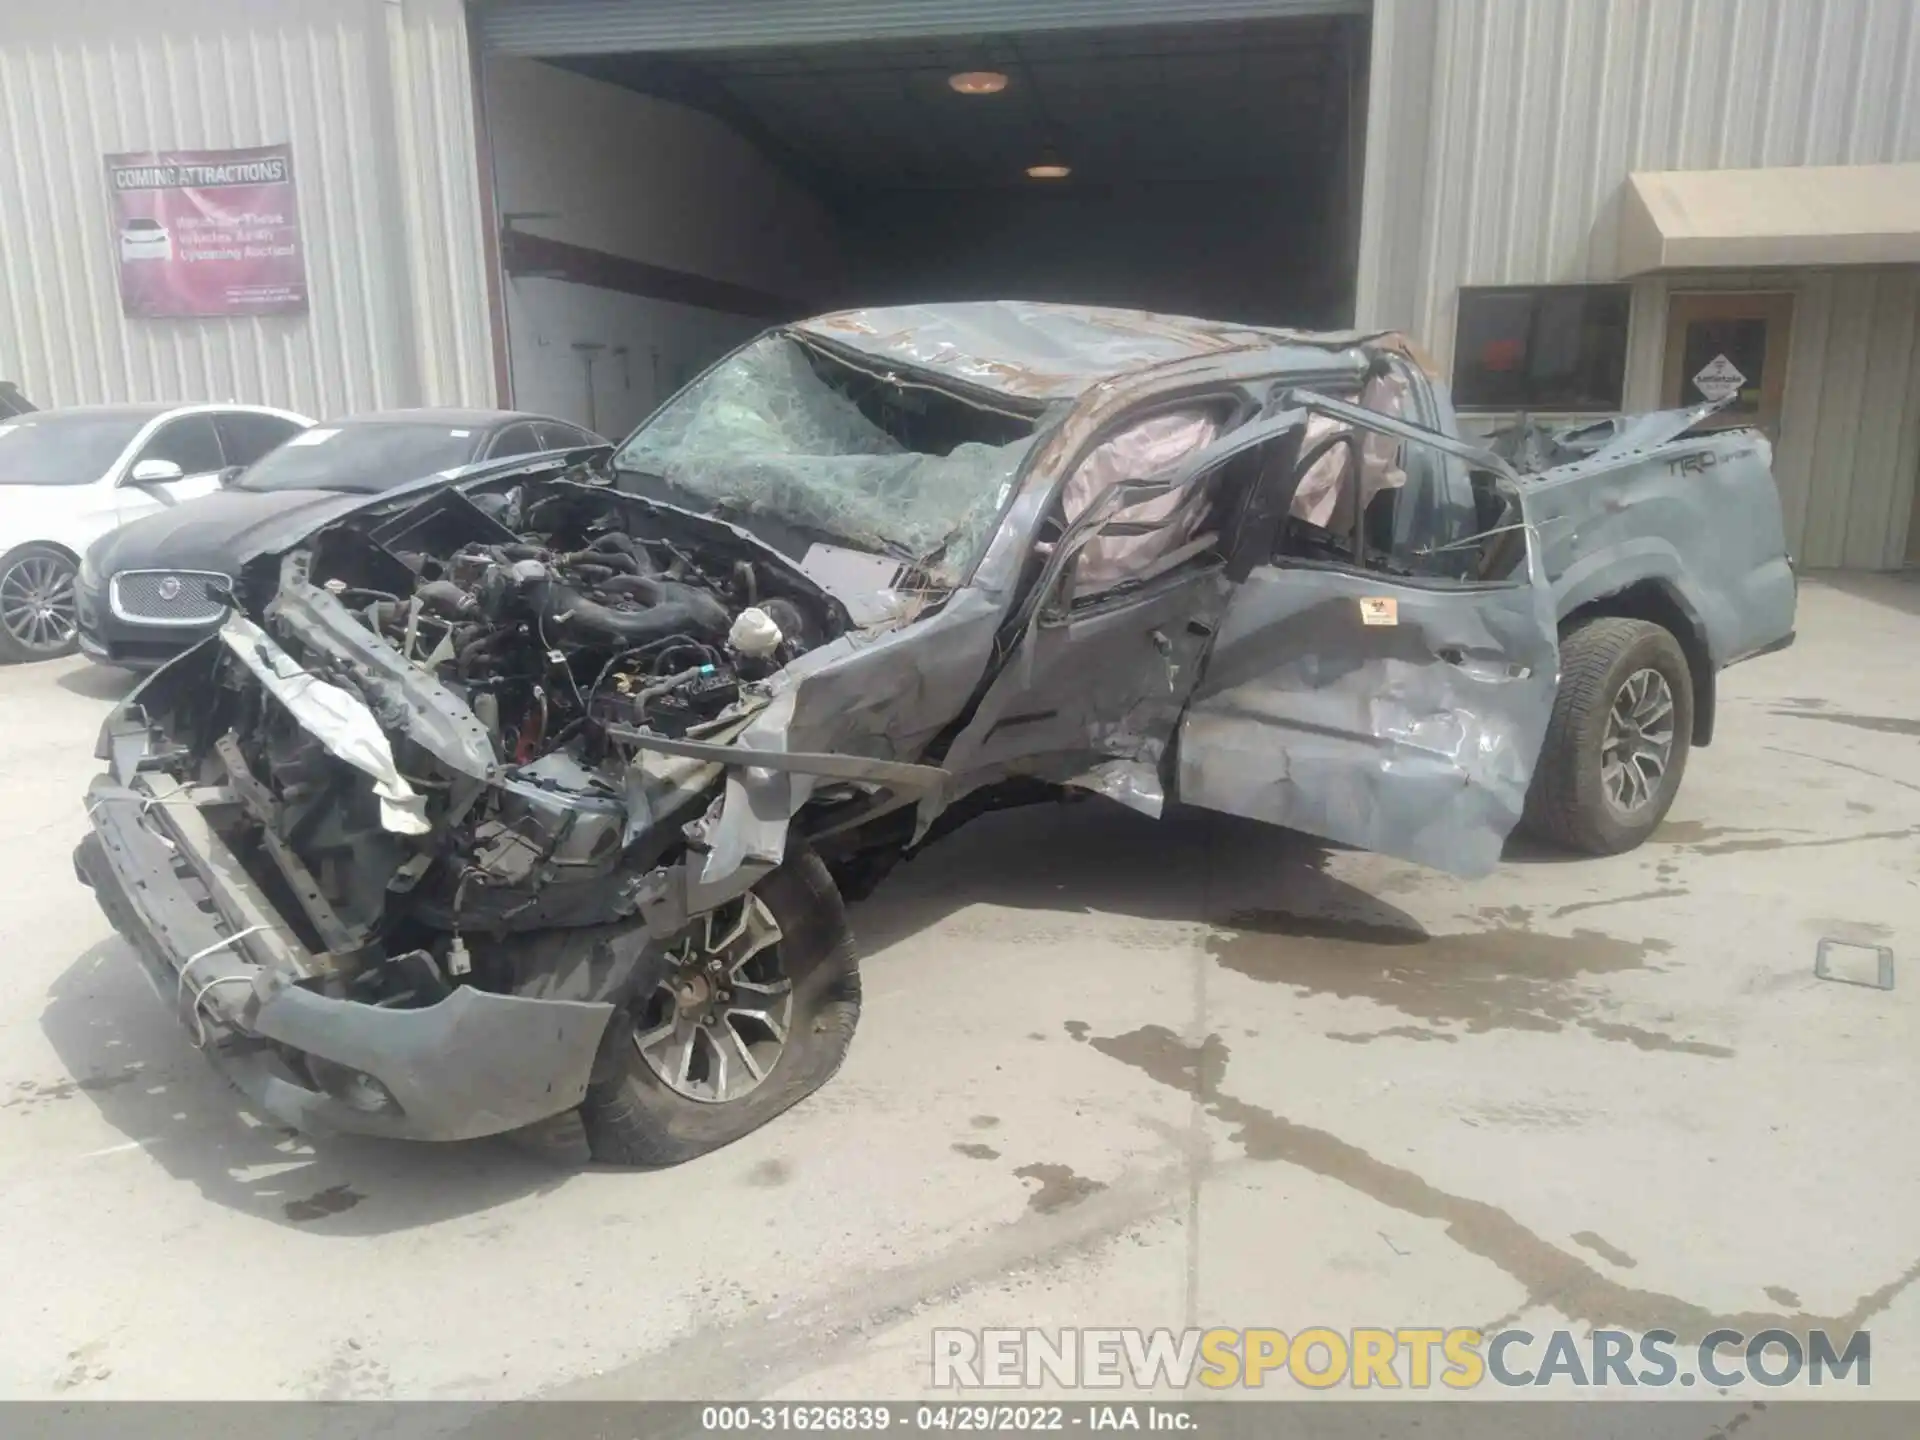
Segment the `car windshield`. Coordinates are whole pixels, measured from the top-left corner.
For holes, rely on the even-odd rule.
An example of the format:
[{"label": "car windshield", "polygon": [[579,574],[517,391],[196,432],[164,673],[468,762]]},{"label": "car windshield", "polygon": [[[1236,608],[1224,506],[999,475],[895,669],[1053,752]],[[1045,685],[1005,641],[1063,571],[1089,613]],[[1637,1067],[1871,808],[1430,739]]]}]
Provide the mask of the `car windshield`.
[{"label": "car windshield", "polygon": [[299,433],[256,462],[238,478],[233,488],[250,491],[309,489],[375,494],[420,477],[468,464],[477,443],[478,430],[439,422],[386,422],[321,425]]},{"label": "car windshield", "polygon": [[32,412],[0,421],[0,483],[59,486],[86,484],[101,479],[114,461],[152,416],[147,413],[82,413]]},{"label": "car windshield", "polygon": [[616,470],[660,482],[665,500],[763,532],[785,529],[931,565],[937,557],[949,569],[962,565],[986,541],[1015,470],[1032,442],[1032,419],[991,409],[923,380],[868,372],[782,332],[772,332],[741,350],[696,381],[637,430],[613,457]]}]

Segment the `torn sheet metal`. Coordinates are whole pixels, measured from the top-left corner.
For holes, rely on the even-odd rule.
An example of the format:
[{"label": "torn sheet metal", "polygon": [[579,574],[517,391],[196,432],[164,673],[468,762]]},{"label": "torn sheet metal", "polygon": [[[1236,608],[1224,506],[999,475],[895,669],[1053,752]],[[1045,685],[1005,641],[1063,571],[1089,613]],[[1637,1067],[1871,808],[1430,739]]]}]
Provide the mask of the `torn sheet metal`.
[{"label": "torn sheet metal", "polygon": [[794,329],[832,344],[938,373],[955,381],[1018,398],[1045,401],[1073,399],[1101,380],[1151,367],[1239,350],[1259,350],[1274,355],[1274,372],[1310,373],[1325,368],[1328,353],[1379,340],[1402,349],[1400,337],[1370,332],[1310,333],[1121,309],[1022,302],[973,302],[937,305],[915,305],[843,311],[803,321]]},{"label": "torn sheet metal", "polygon": [[405,718],[408,737],[461,776],[476,782],[487,780],[498,763],[493,741],[471,710],[444,687],[404,659],[395,648],[372,639],[356,617],[334,596],[306,582],[307,556],[298,553],[282,563],[280,589],[266,610],[268,618],[285,629],[299,642],[351,668],[377,700]]},{"label": "torn sheet metal", "polygon": [[328,752],[372,778],[383,828],[398,834],[420,835],[431,829],[425,813],[425,797],[417,794],[399,772],[388,739],[364,702],[347,690],[307,672],[254,623],[239,614],[231,615],[220,632],[222,641],[259,681]]},{"label": "torn sheet metal", "polygon": [[1607,461],[1659,446],[1681,436],[1727,405],[1732,397],[1684,408],[1617,416],[1565,425],[1550,425],[1527,416],[1490,434],[1486,443],[1522,474],[1541,473],[1555,467],[1585,461]]},{"label": "torn sheet metal", "polygon": [[[1272,565],[1256,569],[1232,601],[1204,677],[1180,727],[1177,795],[1182,802],[1272,823],[1464,875],[1485,874],[1497,864],[1505,838],[1517,823],[1552,708],[1558,664],[1553,616],[1539,584],[1448,591],[1395,584],[1386,577]],[[1368,622],[1389,598],[1394,624]]]}]

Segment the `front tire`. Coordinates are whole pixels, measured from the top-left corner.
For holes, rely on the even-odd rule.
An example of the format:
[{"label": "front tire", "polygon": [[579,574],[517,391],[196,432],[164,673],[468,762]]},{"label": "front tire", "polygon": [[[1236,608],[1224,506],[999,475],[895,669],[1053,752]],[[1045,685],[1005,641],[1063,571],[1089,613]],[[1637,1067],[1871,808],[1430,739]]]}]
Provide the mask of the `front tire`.
[{"label": "front tire", "polygon": [[1536,837],[1570,850],[1598,855],[1623,853],[1640,845],[1663,820],[1678,791],[1689,752],[1694,713],[1691,675],[1684,652],[1671,632],[1649,621],[1599,616],[1572,629],[1561,639],[1561,678],[1547,734],[1526,803],[1524,826]]},{"label": "front tire", "polygon": [[0,663],[26,663],[59,658],[73,653],[77,646],[77,621],[75,607],[76,562],[55,546],[29,543],[0,557]]},{"label": "front tire", "polygon": [[611,1023],[596,1073],[581,1108],[590,1153],[600,1162],[641,1167],[677,1164],[733,1142],[771,1120],[823,1085],[840,1068],[857,1025],[861,998],[857,955],[841,898],[821,860],[802,850],[745,896],[699,918],[641,974],[631,1002]]}]

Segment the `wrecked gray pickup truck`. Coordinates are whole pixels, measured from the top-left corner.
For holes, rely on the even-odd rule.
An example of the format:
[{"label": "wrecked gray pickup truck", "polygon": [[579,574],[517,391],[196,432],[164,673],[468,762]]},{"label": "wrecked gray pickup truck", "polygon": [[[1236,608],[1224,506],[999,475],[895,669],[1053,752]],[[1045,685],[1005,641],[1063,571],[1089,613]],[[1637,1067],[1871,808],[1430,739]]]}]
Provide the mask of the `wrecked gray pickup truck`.
[{"label": "wrecked gray pickup truck", "polygon": [[1508,439],[1534,474],[1459,438],[1446,398],[1395,336],[1299,334],[1132,313],[1015,303],[839,313],[772,331],[720,362],[645,422],[607,462],[511,466],[479,481],[411,487],[350,507],[246,563],[223,632],[148,679],[106,723],[77,867],[189,1029],[263,1111],[294,1126],[430,1139],[478,1137],[577,1111],[596,1156],[629,1164],[677,1162],[743,1135],[825,1082],[847,1052],[861,997],[842,896],[864,893],[896,859],[980,810],[1079,788],[1152,815],[1171,802],[1231,812],[1470,875],[1491,869],[1516,824],[1589,852],[1635,845],[1667,810],[1690,747],[1711,737],[1716,669],[1790,638],[1796,594],[1764,439],[1743,431],[1677,439],[1696,415]]}]

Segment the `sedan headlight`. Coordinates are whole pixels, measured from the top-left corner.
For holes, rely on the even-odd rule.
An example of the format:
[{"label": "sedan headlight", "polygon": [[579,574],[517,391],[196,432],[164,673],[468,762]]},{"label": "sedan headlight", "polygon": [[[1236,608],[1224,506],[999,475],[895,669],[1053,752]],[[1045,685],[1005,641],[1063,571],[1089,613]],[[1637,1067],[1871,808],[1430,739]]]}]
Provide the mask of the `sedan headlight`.
[{"label": "sedan headlight", "polygon": [[77,573],[76,582],[79,589],[96,590],[100,588],[101,578],[95,565],[90,551],[82,556]]}]

